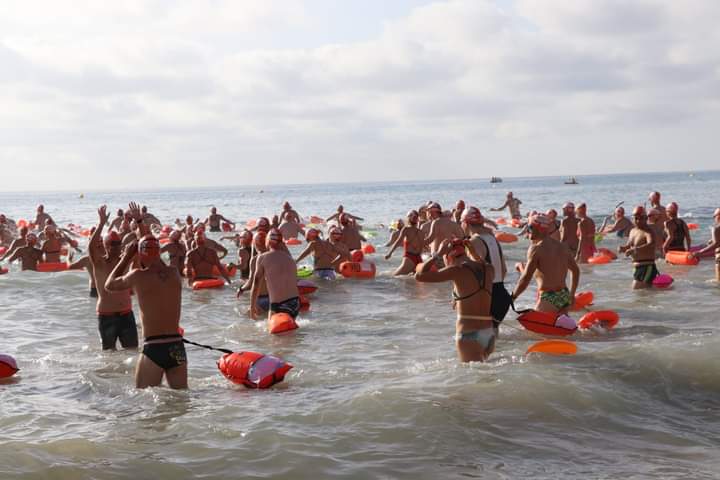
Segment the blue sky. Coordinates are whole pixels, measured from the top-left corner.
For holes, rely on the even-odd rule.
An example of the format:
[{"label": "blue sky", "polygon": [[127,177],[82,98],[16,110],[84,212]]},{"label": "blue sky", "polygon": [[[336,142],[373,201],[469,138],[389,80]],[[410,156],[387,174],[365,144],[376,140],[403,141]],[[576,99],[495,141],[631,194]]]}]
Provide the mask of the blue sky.
[{"label": "blue sky", "polygon": [[720,2],[705,0],[586,0],[444,1],[216,0],[210,1],[130,0],[116,4],[89,1],[32,0],[0,3],[0,158],[6,190],[179,187],[211,185],[391,180],[423,180],[468,177],[551,175],[717,169],[717,127],[720,117]]}]

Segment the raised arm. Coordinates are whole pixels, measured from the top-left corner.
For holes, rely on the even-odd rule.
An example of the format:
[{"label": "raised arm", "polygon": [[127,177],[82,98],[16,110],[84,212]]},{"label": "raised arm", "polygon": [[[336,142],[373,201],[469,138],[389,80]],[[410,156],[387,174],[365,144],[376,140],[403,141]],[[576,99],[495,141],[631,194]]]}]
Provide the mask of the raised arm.
[{"label": "raised arm", "polygon": [[107,209],[106,205],[103,205],[98,208],[98,224],[91,236],[89,240],[88,249],[88,254],[91,262],[95,263],[102,257],[103,253],[99,245],[103,243],[97,241],[102,238],[102,232],[106,223],[107,223],[108,217]]},{"label": "raised arm", "polygon": [[301,253],[297,258],[295,261],[296,264],[303,260],[305,258],[314,251],[314,245],[315,244],[311,243],[307,245],[307,247]]},{"label": "raised arm", "polygon": [[105,289],[109,291],[120,291],[133,288],[132,287],[135,270],[130,271],[124,275],[123,274],[131,264],[137,252],[137,242],[134,241],[126,246],[118,263],[111,272],[105,283]]}]

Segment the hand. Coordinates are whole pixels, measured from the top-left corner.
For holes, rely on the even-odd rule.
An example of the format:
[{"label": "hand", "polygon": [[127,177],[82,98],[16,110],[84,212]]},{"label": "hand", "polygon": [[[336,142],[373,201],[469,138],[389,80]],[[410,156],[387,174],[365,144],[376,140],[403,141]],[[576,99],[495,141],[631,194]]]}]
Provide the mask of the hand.
[{"label": "hand", "polygon": [[101,205],[98,210],[99,224],[100,226],[104,226],[107,222],[109,216],[107,212],[107,206],[105,205]]},{"label": "hand", "polygon": [[261,313],[259,307],[255,304],[254,304],[250,306],[249,313],[250,318],[254,320],[257,320],[258,314],[260,314]]},{"label": "hand", "polygon": [[697,257],[697,253],[695,252],[690,252],[688,255],[689,258],[692,259],[693,259]]},{"label": "hand", "polygon": [[243,288],[242,284],[241,286],[237,288],[236,298],[240,298],[244,291]]},{"label": "hand", "polygon": [[442,241],[439,248],[435,253],[436,255],[443,256],[450,252],[452,248],[452,243],[451,241],[446,239]]},{"label": "hand", "polygon": [[138,248],[138,243],[137,241],[133,241],[128,244],[125,247],[123,251],[123,257],[131,259],[137,254]]},{"label": "hand", "polygon": [[389,253],[384,256],[385,260],[389,260],[391,258],[391,254]]},{"label": "hand", "polygon": [[628,257],[630,257],[632,254],[634,250],[634,248],[628,248],[625,252],[625,256]]},{"label": "hand", "polygon": [[131,216],[131,217],[137,221],[142,219],[142,213],[140,208],[139,205],[134,202],[130,202],[128,206],[128,212]]}]

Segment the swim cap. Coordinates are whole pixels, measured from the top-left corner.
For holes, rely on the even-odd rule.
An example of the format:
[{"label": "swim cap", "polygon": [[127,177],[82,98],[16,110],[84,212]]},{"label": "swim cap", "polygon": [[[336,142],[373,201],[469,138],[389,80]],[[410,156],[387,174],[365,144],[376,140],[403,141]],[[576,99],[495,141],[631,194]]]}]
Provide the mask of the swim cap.
[{"label": "swim cap", "polygon": [[283,207],[285,210],[289,210],[291,208],[291,204],[290,206],[289,202],[285,201],[283,205]]},{"label": "swim cap", "polygon": [[654,191],[650,193],[648,199],[652,202],[656,200],[659,201],[661,196],[660,192]]},{"label": "swim cap", "polygon": [[174,230],[169,236],[170,240],[171,240],[174,242],[178,241],[181,237],[181,232],[178,230]]},{"label": "swim cap", "polygon": [[583,202],[584,203],[580,203],[576,208],[576,210],[586,210],[587,208],[586,204]]},{"label": "swim cap", "polygon": [[666,206],[666,210],[669,211],[671,211],[677,213],[678,209],[678,205],[676,202],[672,202]]},{"label": "swim cap", "polygon": [[554,209],[549,209],[546,213],[546,215],[552,219],[555,219],[557,216],[557,211]]},{"label": "swim cap", "polygon": [[109,231],[103,238],[103,244],[106,246],[119,246],[121,245],[121,241],[120,237],[117,232],[113,231]]},{"label": "swim cap", "polygon": [[638,216],[642,217],[647,215],[645,208],[641,205],[637,205],[634,209],[632,213],[634,217]]},{"label": "swim cap", "polygon": [[280,231],[274,228],[269,231],[267,238],[267,246],[272,249],[277,249],[283,242],[283,237]]},{"label": "swim cap", "polygon": [[465,207],[465,202],[462,200],[458,200],[456,203],[456,209],[464,209]]},{"label": "swim cap", "polygon": [[482,224],[484,219],[479,209],[475,206],[471,206],[464,210],[461,216],[461,221],[469,225],[478,225]]},{"label": "swim cap", "polygon": [[506,194],[507,197],[511,197],[513,196],[513,192],[509,191]]},{"label": "swim cap", "polygon": [[547,233],[551,227],[553,223],[551,219],[546,215],[541,213],[537,213],[532,215],[529,219],[530,224],[533,230],[543,233]]},{"label": "swim cap", "polygon": [[253,244],[257,247],[265,248],[265,242],[267,234],[267,232],[265,231],[259,231],[254,235],[253,240]]},{"label": "swim cap", "polygon": [[428,210],[432,211],[436,211],[440,212],[442,211],[441,206],[436,202],[432,202],[434,203],[430,204]]},{"label": "swim cap", "polygon": [[566,202],[563,206],[562,208],[565,209],[575,209],[575,206],[573,202]]},{"label": "swim cap", "polygon": [[462,239],[456,239],[458,238],[452,240],[452,248],[450,252],[448,252],[447,256],[452,257],[457,257],[461,256],[465,254],[465,241]]},{"label": "swim cap", "polygon": [[29,247],[30,246],[34,246],[37,242],[37,236],[33,233],[28,233],[26,237],[26,241]]},{"label": "swim cap", "polygon": [[160,245],[158,239],[151,235],[146,235],[138,242],[138,255],[141,265],[148,266],[156,260],[160,258]]},{"label": "swim cap", "polygon": [[48,223],[45,228],[45,232],[49,234],[54,233],[57,231],[56,226],[52,224]]},{"label": "swim cap", "polygon": [[311,228],[306,231],[306,236],[305,234],[306,239],[308,242],[313,241],[318,239],[320,231],[314,228]]},{"label": "swim cap", "polygon": [[244,230],[239,234],[241,241],[241,243],[245,246],[250,246],[252,243],[253,237],[252,233],[248,230]]},{"label": "swim cap", "polygon": [[[407,212],[406,217],[407,218],[409,223],[414,225],[418,223],[419,217],[419,213],[415,210],[411,210]],[[403,224],[402,218],[397,220],[398,228],[402,228]]]},{"label": "swim cap", "polygon": [[330,229],[329,234],[332,236],[342,236],[342,231],[335,227],[334,227]]},{"label": "swim cap", "polygon": [[617,207],[615,211],[616,212],[624,216],[625,212],[624,208],[621,206],[619,207]]},{"label": "swim cap", "polygon": [[258,231],[264,231],[267,233],[270,227],[270,222],[268,218],[264,217],[261,217],[257,219],[256,227]]}]

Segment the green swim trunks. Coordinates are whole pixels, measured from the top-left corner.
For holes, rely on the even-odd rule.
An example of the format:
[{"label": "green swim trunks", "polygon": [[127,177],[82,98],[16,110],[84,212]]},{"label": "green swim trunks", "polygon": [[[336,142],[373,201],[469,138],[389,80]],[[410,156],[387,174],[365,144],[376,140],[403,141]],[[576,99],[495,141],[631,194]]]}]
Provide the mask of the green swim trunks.
[{"label": "green swim trunks", "polygon": [[571,298],[569,290],[566,288],[556,291],[543,291],[541,294],[540,299],[554,306],[557,310],[561,310],[568,307],[572,305],[573,299]]},{"label": "green swim trunks", "polygon": [[653,280],[657,277],[659,273],[654,262],[650,264],[638,265],[634,266],[633,278],[636,281],[647,284],[652,284]]}]

